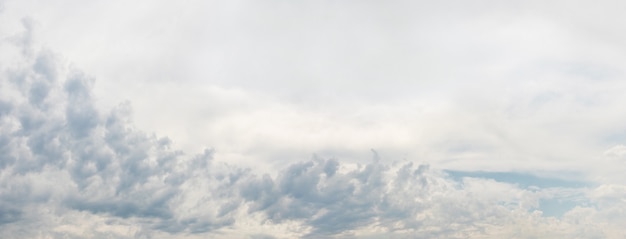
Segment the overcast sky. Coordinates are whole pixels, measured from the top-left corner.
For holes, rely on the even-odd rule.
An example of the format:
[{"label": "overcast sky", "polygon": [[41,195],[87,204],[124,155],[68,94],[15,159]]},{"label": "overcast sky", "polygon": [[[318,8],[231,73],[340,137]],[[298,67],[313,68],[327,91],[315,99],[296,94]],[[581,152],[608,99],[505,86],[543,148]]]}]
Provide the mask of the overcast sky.
[{"label": "overcast sky", "polygon": [[156,1],[0,0],[0,238],[519,238],[625,238],[626,217],[626,87],[626,3],[619,1],[326,1],[237,1]]}]

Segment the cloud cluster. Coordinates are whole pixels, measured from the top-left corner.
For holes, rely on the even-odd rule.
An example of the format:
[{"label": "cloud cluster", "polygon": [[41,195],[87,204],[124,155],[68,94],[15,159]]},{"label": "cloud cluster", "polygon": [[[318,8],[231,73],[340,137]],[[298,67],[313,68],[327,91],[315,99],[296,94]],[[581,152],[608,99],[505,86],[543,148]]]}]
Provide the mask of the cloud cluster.
[{"label": "cloud cluster", "polygon": [[29,0],[7,0],[0,24],[2,30],[16,29],[21,17],[30,16],[35,20],[28,27],[39,27],[39,31],[24,37],[35,43],[38,38],[99,80],[94,89],[96,107],[107,111],[122,99],[130,99],[134,107],[134,121],[143,129],[170,137],[177,148],[189,152],[200,152],[206,144],[215,147],[218,160],[241,163],[276,170],[271,164],[286,165],[293,158],[306,158],[313,152],[351,162],[359,162],[367,157],[367,149],[375,148],[392,158],[417,158],[434,166],[462,170],[583,171],[591,177],[601,177],[614,167],[594,163],[604,150],[624,142],[624,79],[624,28],[616,2],[608,0],[602,4],[533,1],[517,1],[502,3],[483,1],[468,3],[450,0],[435,3],[398,0],[391,2],[348,1],[340,2],[299,1],[292,2],[218,1],[138,1],[130,5],[124,1],[66,1],[73,10],[69,12],[59,4]]},{"label": "cloud cluster", "polygon": [[[289,165],[275,176],[257,175],[248,169],[213,162],[211,149],[193,157],[172,149],[170,140],[136,130],[132,125],[129,104],[125,102],[110,112],[101,112],[95,108],[92,90],[94,79],[76,69],[66,68],[57,56],[49,51],[36,49],[32,51],[15,51],[20,58],[2,69],[1,129],[0,208],[2,238],[44,237],[96,238],[169,236],[174,237],[211,234],[220,237],[346,237],[479,238],[496,238],[501,237],[530,238],[538,236],[618,237],[617,222],[626,220],[620,212],[626,207],[621,200],[626,188],[616,185],[603,185],[586,194],[585,200],[593,202],[593,207],[577,206],[559,218],[542,217],[538,209],[541,197],[553,197],[565,188],[530,189],[509,183],[476,177],[452,178],[443,172],[409,162],[381,163],[375,151],[373,162],[363,165],[346,164],[334,159],[315,158]],[[266,228],[279,227],[273,231],[255,231],[250,228]],[[589,189],[573,188],[580,193]]]},{"label": "cloud cluster", "polygon": [[[94,79],[89,74],[68,66],[57,54],[33,44],[33,21],[23,20],[24,32],[7,38],[0,43],[3,54],[0,64],[0,237],[5,238],[255,238],[391,238],[624,238],[622,225],[626,224],[626,185],[607,184],[575,186],[555,180],[555,185],[526,185],[501,179],[501,175],[474,173],[459,176],[415,162],[382,160],[374,150],[372,160],[362,164],[343,162],[335,158],[315,157],[309,160],[293,159],[275,174],[265,174],[240,166],[215,161],[212,149],[192,156],[174,148],[170,139],[143,132],[133,126],[130,102],[123,103],[108,112],[95,107],[98,97],[93,92]],[[546,202],[560,206],[573,202],[573,206],[564,208],[559,216],[544,215]],[[607,158],[616,162],[624,161],[623,146],[616,146],[607,152]],[[548,93],[543,100],[552,98]]]}]

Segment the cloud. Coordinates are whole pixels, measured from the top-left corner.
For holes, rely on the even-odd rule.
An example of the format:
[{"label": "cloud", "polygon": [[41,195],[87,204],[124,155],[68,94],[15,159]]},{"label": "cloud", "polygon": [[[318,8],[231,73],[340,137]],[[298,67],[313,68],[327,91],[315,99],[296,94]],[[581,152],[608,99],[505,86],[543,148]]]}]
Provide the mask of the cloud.
[{"label": "cloud", "polygon": [[[531,238],[544,237],[567,238],[623,238],[626,187],[615,180],[573,180],[510,172],[485,172],[446,170],[408,160],[395,161],[376,151],[359,161],[315,155],[312,159],[292,158],[282,159],[280,171],[265,174],[260,170],[218,159],[217,150],[207,149],[196,155],[176,149],[173,140],[143,131],[134,125],[131,102],[126,101],[107,111],[97,106],[98,97],[94,92],[95,77],[70,66],[51,50],[42,49],[33,39],[36,28],[32,20],[24,20],[24,31],[2,41],[0,49],[11,49],[0,66],[0,238],[64,237],[69,238],[204,238],[208,237],[225,238],[355,238]],[[450,151],[449,158],[480,158],[487,152],[498,154],[501,148],[522,148],[517,152],[542,153],[546,142],[531,134],[544,129],[535,124],[554,122],[525,120],[546,117],[547,111],[554,111],[561,117],[607,100],[595,94],[607,89],[608,85],[587,91],[572,86],[571,91],[552,91],[551,83],[523,82],[516,85],[531,92],[515,91],[505,115],[494,115],[493,123],[492,135],[468,126],[481,125],[479,120],[455,126],[446,113],[442,120],[452,128],[432,144]],[[373,132],[402,131],[402,127],[389,127],[394,123],[379,124],[368,117],[385,118],[380,110],[353,116],[366,126],[349,128],[336,127],[341,133],[301,140],[303,145],[333,135],[337,137],[331,143],[341,145],[351,134],[368,127],[377,128]],[[285,121],[295,125],[324,119],[317,114],[305,112],[303,117],[280,104],[275,109]],[[570,199],[576,203],[553,216],[544,214],[545,200]],[[623,145],[617,145],[607,150],[601,164],[623,159]],[[529,124],[532,132],[501,131],[497,123],[502,123],[503,127]],[[566,132],[578,123],[592,122],[594,118],[583,118],[569,125],[552,128],[553,132]],[[253,120],[271,122],[276,116],[258,111]],[[492,105],[479,105],[455,116],[466,116]],[[585,70],[582,82],[597,77],[593,70]],[[533,76],[550,78],[550,71],[531,71]],[[290,132],[280,136],[281,142],[295,141]],[[360,63],[351,66],[346,72],[359,72]],[[232,100],[247,103],[249,94]],[[357,46],[347,50],[353,53],[366,47]],[[384,54],[373,50],[361,54],[368,55]],[[522,144],[527,137],[540,141]],[[352,19],[344,19],[345,27],[353,24]],[[624,164],[607,164],[619,170]],[[406,142],[382,137],[381,141]],[[381,72],[390,72],[393,67],[387,65]],[[375,91],[381,83],[376,81],[371,88]],[[563,142],[567,147],[581,142]],[[481,163],[466,159],[465,164]],[[357,142],[361,133],[351,137]],[[565,111],[557,111],[563,105],[567,106]],[[373,142],[365,140],[358,147]],[[331,17],[341,18],[339,11]],[[382,13],[377,18],[390,17]],[[244,104],[247,110],[255,107]],[[368,12],[375,8],[367,5]],[[323,68],[335,67],[330,63]]]},{"label": "cloud", "polygon": [[[306,158],[312,153],[358,163],[368,157],[365,149],[374,147],[394,158],[418,158],[434,166],[461,170],[592,171],[589,162],[607,148],[624,141],[622,123],[626,117],[620,109],[624,91],[621,50],[620,14],[613,9],[582,3],[547,3],[532,1],[509,3],[478,2],[470,4],[448,1],[437,3],[398,1],[383,3],[350,1],[339,3],[301,1],[288,3],[239,1],[230,3],[191,1],[178,3],[150,2],[130,4],[120,1],[71,2],[74,11],[69,12],[52,3],[37,3],[26,1],[6,1],[12,17],[1,24],[10,26],[21,15],[32,15],[35,43],[38,36],[94,78],[100,79],[93,89],[98,98],[93,105],[104,113],[125,99],[130,99],[135,107],[134,120],[142,129],[170,137],[175,146],[187,152],[200,152],[206,144],[215,147],[217,160],[244,164],[267,171],[276,171],[275,165],[289,164],[291,158]],[[43,87],[33,86],[33,101],[44,94]],[[588,177],[603,175],[595,172]]]},{"label": "cloud", "polygon": [[[561,182],[536,189],[522,188],[511,183],[481,178],[468,172],[461,181],[444,172],[411,162],[385,163],[375,150],[371,163],[359,165],[317,156],[310,160],[289,164],[275,176],[257,174],[252,170],[214,161],[214,152],[208,149],[197,155],[188,155],[171,147],[171,140],[137,130],[132,124],[132,111],[127,101],[109,112],[101,112],[95,107],[92,90],[94,79],[75,69],[63,69],[63,64],[50,51],[37,51],[32,54],[24,54],[24,64],[3,71],[2,84],[12,97],[3,99],[3,112],[1,120],[3,158],[0,211],[3,237],[15,238],[39,235],[75,237],[128,237],[212,235],[218,237],[245,236],[260,238],[299,236],[315,238],[377,235],[384,237],[392,235],[419,238],[472,238],[505,236],[530,237],[565,228],[560,236],[578,234],[581,224],[570,218],[576,213],[605,220],[624,220],[619,214],[607,213],[626,207],[619,202],[620,186],[602,185],[587,197],[598,208],[578,206],[566,212],[562,218],[545,218],[537,208],[540,200],[551,187],[559,187]],[[300,226],[278,232],[274,235],[241,232],[234,235],[225,234],[230,229],[247,228],[240,222],[256,218],[255,226],[296,224]],[[587,235],[620,235],[608,224],[598,231],[591,230]],[[543,225],[541,231],[528,231],[525,226]],[[28,231],[22,229],[38,225],[36,230]]]}]

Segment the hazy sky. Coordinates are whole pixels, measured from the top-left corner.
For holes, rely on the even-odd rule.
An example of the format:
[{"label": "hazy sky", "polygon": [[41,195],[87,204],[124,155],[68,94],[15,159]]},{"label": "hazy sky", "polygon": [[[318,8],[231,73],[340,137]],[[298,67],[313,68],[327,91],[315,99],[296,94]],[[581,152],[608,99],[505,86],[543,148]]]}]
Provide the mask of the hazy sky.
[{"label": "hazy sky", "polygon": [[626,219],[626,97],[626,4],[621,1],[243,1],[156,1],[0,0],[0,238],[511,238],[625,238]]}]

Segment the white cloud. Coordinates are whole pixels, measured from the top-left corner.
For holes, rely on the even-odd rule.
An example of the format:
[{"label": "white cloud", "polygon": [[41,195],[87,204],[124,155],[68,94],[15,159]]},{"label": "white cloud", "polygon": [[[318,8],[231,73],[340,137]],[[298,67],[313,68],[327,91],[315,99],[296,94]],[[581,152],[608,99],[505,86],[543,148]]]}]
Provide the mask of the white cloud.
[{"label": "white cloud", "polygon": [[[451,5],[401,1],[387,3],[361,2],[205,2],[165,3],[79,2],[67,0],[63,11],[55,4],[3,0],[0,25],[0,237],[137,238],[197,237],[256,238],[332,237],[339,238],[535,238],[540,237],[623,238],[624,211],[623,160],[623,76],[622,37],[618,13],[590,6],[562,5],[535,2],[470,4],[450,1]],[[441,169],[468,171],[498,171],[519,181],[513,182],[475,173],[459,179]],[[523,186],[527,179],[585,183],[580,186]],[[554,206],[562,215],[548,215],[545,201],[574,203]],[[596,19],[586,19],[587,8]],[[373,162],[368,149],[376,149]],[[173,138],[155,136],[150,130]]]}]

